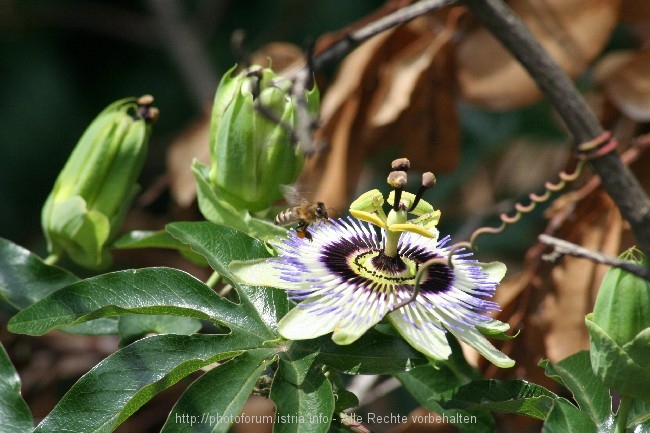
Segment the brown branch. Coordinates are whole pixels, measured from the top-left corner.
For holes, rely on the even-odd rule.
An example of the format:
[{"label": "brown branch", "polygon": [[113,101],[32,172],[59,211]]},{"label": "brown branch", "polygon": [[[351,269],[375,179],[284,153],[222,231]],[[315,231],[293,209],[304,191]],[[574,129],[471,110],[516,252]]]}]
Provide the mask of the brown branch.
[{"label": "brown branch", "polygon": [[542,256],[543,260],[555,261],[563,255],[570,255],[587,259],[599,263],[608,265],[622,269],[647,280],[650,276],[647,268],[630,261],[622,260],[612,256],[591,250],[570,242],[544,234],[540,234],[537,239],[542,243],[550,246],[554,248],[553,252]]},{"label": "brown branch", "polygon": [[[527,70],[564,120],[575,141],[575,146],[593,140],[602,134],[603,130],[597,119],[569,78],[553,60],[520,19],[500,0],[462,0],[474,14]],[[647,256],[650,252],[650,200],[638,181],[620,159],[617,153],[612,152],[589,160],[591,167],[600,176],[603,187],[614,201],[624,217],[629,223],[636,238],[639,247]]]}]

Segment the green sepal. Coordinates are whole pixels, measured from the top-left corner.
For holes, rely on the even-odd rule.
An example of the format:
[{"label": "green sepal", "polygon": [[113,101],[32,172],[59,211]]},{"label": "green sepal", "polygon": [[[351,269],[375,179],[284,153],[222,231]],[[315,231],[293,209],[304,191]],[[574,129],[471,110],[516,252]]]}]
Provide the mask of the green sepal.
[{"label": "green sepal", "polygon": [[273,237],[286,235],[286,228],[275,225],[267,221],[253,216],[246,210],[239,210],[234,207],[229,200],[221,195],[223,191],[213,188],[209,181],[209,168],[195,160],[192,166],[192,170],[195,176],[197,183],[198,204],[202,215],[210,222],[231,227],[246,233],[253,237],[261,239],[267,239]]},{"label": "green sepal", "polygon": [[[605,275],[601,284],[595,304],[592,318],[593,322],[601,328],[620,346],[630,342],[639,332],[650,327],[650,282],[619,268],[611,268]],[[639,250],[631,249],[618,256],[623,260],[632,261],[642,266],[648,266],[646,257]]]},{"label": "green sepal", "polygon": [[[216,92],[211,121],[210,144],[211,163],[207,181],[221,198],[237,209],[255,213],[267,209],[281,197],[280,185],[293,183],[300,172],[304,162],[304,156],[299,144],[294,142],[296,99],[290,92],[291,82],[275,74],[271,69],[253,66],[234,75],[232,69],[224,76]],[[308,107],[314,115],[313,105],[318,99],[318,92],[311,91],[306,94]]]},{"label": "green sepal", "polygon": [[510,325],[495,319],[489,322],[480,325],[476,325],[476,329],[484,336],[500,340],[511,340],[517,337],[519,333],[519,331],[514,335],[508,335],[504,333],[510,329]]},{"label": "green sepal", "polygon": [[107,243],[116,235],[139,188],[136,182],[145,161],[152,120],[157,116],[157,110],[149,107],[149,96],[144,101],[136,98],[125,98],[110,105],[97,116],[83,134],[56,180],[55,184],[42,209],[41,221],[50,254],[56,258],[67,253],[73,261],[85,267],[96,269],[107,266],[111,261],[106,249]]},{"label": "green sepal", "polygon": [[74,196],[66,200],[56,203],[52,208],[50,215],[50,222],[48,227],[51,244],[50,254],[60,255],[64,252],[68,254],[72,260],[82,266],[92,269],[100,269],[109,265],[112,259],[104,247],[110,236],[111,223],[103,213],[88,208],[84,199],[80,196]]}]

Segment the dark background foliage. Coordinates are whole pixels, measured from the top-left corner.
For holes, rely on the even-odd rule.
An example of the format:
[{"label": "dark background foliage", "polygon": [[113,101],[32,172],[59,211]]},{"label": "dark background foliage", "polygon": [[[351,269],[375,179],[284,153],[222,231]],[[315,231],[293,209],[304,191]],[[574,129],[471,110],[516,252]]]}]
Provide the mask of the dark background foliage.
[{"label": "dark background foliage", "polygon": [[84,129],[99,111],[116,99],[148,93],[154,95],[162,114],[152,138],[150,159],[143,175],[144,186],[163,171],[164,151],[172,136],[201,114],[204,105],[211,100],[221,75],[237,61],[230,44],[230,36],[237,28],[246,31],[246,47],[253,50],[269,41],[282,40],[301,45],[325,32],[334,30],[363,16],[383,3],[378,0],[349,1],[343,0],[328,0],[309,2],[295,0],[259,1],[204,0],[175,2],[157,1],[10,1],[0,2],[0,185],[0,236],[42,251],[39,223],[40,209],[59,171]]}]

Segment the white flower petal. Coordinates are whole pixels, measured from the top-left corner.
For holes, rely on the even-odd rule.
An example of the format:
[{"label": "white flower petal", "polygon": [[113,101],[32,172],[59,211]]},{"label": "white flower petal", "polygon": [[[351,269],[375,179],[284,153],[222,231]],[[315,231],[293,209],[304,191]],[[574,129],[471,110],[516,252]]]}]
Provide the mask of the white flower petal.
[{"label": "white flower petal", "polygon": [[502,368],[508,368],[514,366],[515,361],[497,349],[477,330],[473,328],[464,327],[461,331],[453,328],[448,328],[450,332],[460,340],[464,342],[479,352],[484,357],[495,365]]},{"label": "white flower petal", "polygon": [[281,277],[281,273],[276,264],[268,259],[258,259],[247,261],[234,261],[228,266],[233,275],[245,284],[253,286],[262,286],[282,288],[292,288],[296,286],[295,283],[291,283],[284,281]]},{"label": "white flower petal", "polygon": [[286,339],[291,340],[300,340],[316,338],[334,331],[336,322],[326,315],[320,316],[306,308],[296,307],[289,311],[278,323],[278,329],[281,336]]},{"label": "white flower petal", "polygon": [[488,274],[488,280],[497,283],[501,281],[505,275],[507,270],[505,264],[496,261],[488,263],[477,262],[476,265],[481,267],[482,270]]},{"label": "white flower petal", "polygon": [[336,343],[342,345],[350,344],[358,339],[368,330],[379,322],[387,312],[388,308],[385,302],[381,302],[374,292],[361,293],[356,299],[352,299],[347,302],[347,307],[341,319],[336,325],[332,339]]},{"label": "white flower petal", "polygon": [[[448,359],[451,354],[451,349],[446,338],[445,331],[433,325],[434,318],[428,315],[426,319],[430,321],[420,327],[404,319],[401,310],[388,314],[388,320],[406,341],[414,348],[420,352],[431,358],[442,360]],[[411,309],[411,313],[415,313],[415,309]],[[407,305],[404,309],[410,308]]]}]

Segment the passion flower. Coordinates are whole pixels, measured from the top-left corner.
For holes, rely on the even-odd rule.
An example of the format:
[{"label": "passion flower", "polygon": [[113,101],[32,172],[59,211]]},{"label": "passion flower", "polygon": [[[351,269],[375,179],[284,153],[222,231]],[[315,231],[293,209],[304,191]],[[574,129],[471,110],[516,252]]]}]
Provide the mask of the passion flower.
[{"label": "passion flower", "polygon": [[[386,215],[382,208],[384,200],[378,190],[365,193],[352,204],[351,212],[356,218],[339,219],[316,223],[310,227],[311,241],[298,236],[294,230],[274,245],[278,255],[270,259],[235,263],[230,266],[234,274],[248,284],[270,286],[286,290],[290,299],[299,303],[278,324],[279,333],[286,339],[309,339],[330,333],[336,344],[351,344],[369,329],[385,318],[409,344],[432,359],[446,360],[452,352],[445,335],[447,330],[499,367],[511,367],[515,362],[499,351],[483,335],[496,335],[508,329],[508,325],[483,314],[500,308],[490,299],[506,270],[502,263],[481,264],[471,258],[472,254],[461,249],[454,249],[448,236],[440,239],[435,225],[441,213],[421,199],[422,190],[415,195],[402,191],[406,178],[404,162],[395,165],[388,180],[394,190],[387,199],[392,208]],[[422,184],[425,189],[432,185],[430,173],[425,173]],[[380,227],[380,234],[368,222]],[[416,218],[409,220],[408,213],[414,213]],[[419,279],[419,289],[416,295],[416,278]]]}]

